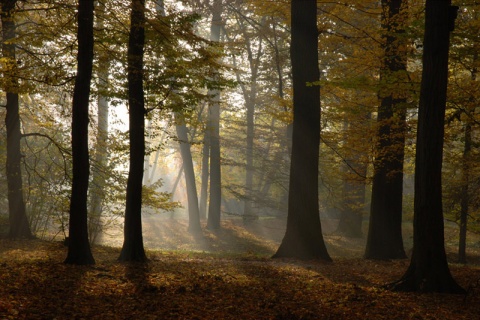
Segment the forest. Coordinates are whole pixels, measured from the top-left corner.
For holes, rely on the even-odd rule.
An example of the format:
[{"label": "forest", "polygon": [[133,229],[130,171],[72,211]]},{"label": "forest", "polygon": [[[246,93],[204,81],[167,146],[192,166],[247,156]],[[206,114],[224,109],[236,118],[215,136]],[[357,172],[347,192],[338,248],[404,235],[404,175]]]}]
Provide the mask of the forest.
[{"label": "forest", "polygon": [[479,103],[480,2],[472,0],[373,0],[362,1],[282,0],[1,0],[0,116],[5,119],[0,147],[0,319],[476,319],[480,313],[480,205]]}]

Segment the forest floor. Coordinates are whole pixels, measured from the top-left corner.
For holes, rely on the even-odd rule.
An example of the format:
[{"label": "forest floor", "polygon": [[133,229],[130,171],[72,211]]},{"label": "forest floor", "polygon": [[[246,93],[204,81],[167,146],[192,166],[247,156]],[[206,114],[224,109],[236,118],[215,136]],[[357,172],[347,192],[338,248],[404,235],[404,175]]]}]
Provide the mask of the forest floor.
[{"label": "forest floor", "polygon": [[[92,266],[75,266],[62,264],[68,249],[59,241],[29,240],[13,241],[0,239],[0,319],[315,319],[480,319],[480,251],[475,248],[477,239],[470,242],[469,265],[454,264],[454,233],[446,235],[451,271],[457,282],[469,291],[467,295],[422,294],[392,292],[383,288],[385,284],[398,280],[408,267],[409,260],[389,261],[372,261],[361,259],[365,239],[351,239],[327,233],[325,240],[334,262],[300,261],[285,259],[270,259],[283,235],[282,223],[274,220],[256,220],[245,226],[237,219],[224,220],[222,230],[215,232],[205,231],[201,237],[194,237],[186,233],[186,220],[165,218],[145,224],[145,240],[149,262],[145,264],[120,263],[116,261],[120,251],[116,246],[94,246],[92,250],[97,263]],[[324,230],[330,228],[326,222]]]}]

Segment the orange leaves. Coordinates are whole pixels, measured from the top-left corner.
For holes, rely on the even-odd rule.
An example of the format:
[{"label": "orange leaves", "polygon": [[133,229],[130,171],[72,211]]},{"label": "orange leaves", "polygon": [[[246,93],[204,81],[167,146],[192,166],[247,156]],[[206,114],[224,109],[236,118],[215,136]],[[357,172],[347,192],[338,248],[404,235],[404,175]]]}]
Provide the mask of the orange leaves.
[{"label": "orange leaves", "polygon": [[[462,296],[395,293],[381,288],[385,284],[398,279],[408,265],[408,261],[375,261],[337,257],[333,263],[257,258],[251,255],[239,256],[186,252],[149,252],[150,263],[142,264],[117,263],[118,249],[103,247],[93,247],[98,265],[92,266],[72,266],[61,263],[66,250],[61,244],[37,241],[15,243],[2,240],[0,244],[0,319],[236,319],[459,319],[475,319],[479,313],[480,299],[479,290],[472,290],[466,299]],[[453,267],[452,272],[465,288],[474,283],[480,276],[480,270],[476,267]],[[226,241],[226,234],[218,233],[213,241]],[[5,252],[12,253],[9,257]]]}]

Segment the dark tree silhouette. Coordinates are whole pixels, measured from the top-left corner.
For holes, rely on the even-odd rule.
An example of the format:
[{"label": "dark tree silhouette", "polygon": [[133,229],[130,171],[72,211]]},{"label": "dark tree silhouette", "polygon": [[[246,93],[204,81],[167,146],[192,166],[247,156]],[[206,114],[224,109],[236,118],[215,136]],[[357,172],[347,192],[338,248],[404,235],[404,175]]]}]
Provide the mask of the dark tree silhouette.
[{"label": "dark tree silhouette", "polygon": [[94,8],[93,1],[87,0],[79,0],[78,11],[78,28],[77,35],[78,41],[77,70],[72,105],[72,144],[73,176],[70,209],[68,253],[65,263],[82,265],[95,263],[94,259],[91,252],[88,236],[87,199],[88,194],[89,172],[88,129],[88,114],[91,78],[92,78],[94,35],[93,34],[93,12]]},{"label": "dark tree silhouette", "polygon": [[331,260],[324,243],[319,215],[318,190],[318,173],[320,130],[320,90],[318,86],[309,84],[320,79],[318,60],[317,0],[291,0],[291,52],[293,83],[293,93],[294,113],[288,208],[287,226],[285,235],[279,248],[274,257],[288,257],[304,259],[316,259]]},{"label": "dark tree silhouette", "polygon": [[127,183],[125,216],[124,227],[124,240],[119,259],[121,261],[132,261],[143,262],[147,260],[143,244],[142,223],[141,213],[142,205],[142,183],[144,167],[145,141],[145,112],[143,85],[143,66],[145,35],[145,0],[132,0],[131,7],[131,23],[128,47],[128,93],[129,111],[130,165]]},{"label": "dark tree silhouette", "polygon": [[20,144],[21,136],[19,110],[19,105],[17,69],[17,62],[14,41],[16,37],[16,25],[14,19],[14,12],[17,0],[3,0],[1,3],[2,40],[2,52],[3,58],[7,61],[7,67],[4,72],[5,82],[4,89],[6,93],[6,109],[7,153],[6,170],[8,189],[9,221],[9,238],[33,238],[27,217],[23,195],[23,188],[21,168],[21,151]]},{"label": "dark tree silhouette", "polygon": [[453,28],[458,7],[451,7],[451,0],[426,0],[425,30],[423,52],[423,68],[419,107],[415,170],[414,223],[414,241],[413,252],[409,268],[401,279],[392,285],[394,290],[405,291],[455,293],[464,293],[463,289],[458,285],[450,274],[444,244],[444,224],[443,219],[441,177],[443,149],[445,113],[448,76],[448,65],[449,35]]},{"label": "dark tree silhouette", "polygon": [[375,158],[371,200],[370,219],[365,258],[370,259],[397,259],[406,258],[403,242],[402,232],[403,171],[405,136],[406,97],[398,93],[398,83],[402,81],[402,77],[406,77],[406,53],[403,49],[405,40],[403,25],[405,21],[405,15],[402,0],[382,0],[382,26],[384,34],[384,59],[381,70],[381,81],[382,85],[379,94],[380,102],[377,119],[378,126],[377,141]]}]

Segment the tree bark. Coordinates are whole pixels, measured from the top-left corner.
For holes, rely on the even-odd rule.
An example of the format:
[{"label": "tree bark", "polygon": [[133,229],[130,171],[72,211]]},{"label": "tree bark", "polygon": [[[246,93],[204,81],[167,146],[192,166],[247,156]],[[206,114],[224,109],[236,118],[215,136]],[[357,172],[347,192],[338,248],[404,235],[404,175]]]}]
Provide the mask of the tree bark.
[{"label": "tree bark", "polygon": [[143,63],[145,39],[145,0],[132,0],[131,9],[131,23],[128,50],[128,89],[129,111],[130,164],[127,183],[126,198],[125,220],[124,225],[124,241],[119,260],[122,261],[130,261],[143,262],[147,260],[143,244],[142,223],[142,183],[144,166],[145,144],[145,113],[143,83]]},{"label": "tree bark", "polygon": [[189,222],[188,231],[193,234],[197,234],[201,233],[200,215],[199,210],[198,199],[195,176],[193,162],[188,135],[188,131],[184,121],[178,113],[175,113],[176,129],[177,134],[180,146],[180,151],[182,159],[187,192],[188,208]]},{"label": "tree bark", "polygon": [[[105,182],[106,178],[105,173],[108,161],[108,124],[109,106],[106,94],[108,88],[109,64],[108,57],[106,52],[99,52],[98,65],[98,79],[97,120],[97,131],[95,151],[95,161],[92,170],[92,181],[89,218],[89,228],[90,242],[95,243],[102,230],[102,225],[101,218],[103,210],[103,204],[105,197]],[[105,4],[101,1],[97,1],[97,21],[96,26],[98,30],[103,30],[104,26],[105,13]]]},{"label": "tree bark", "polygon": [[467,123],[465,124],[464,135],[464,147],[462,161],[462,177],[463,183],[460,203],[461,207],[460,212],[459,237],[458,260],[459,263],[467,263],[466,254],[467,221],[468,219],[469,205],[470,199],[469,194],[470,172],[470,155],[472,143],[472,131],[471,120],[467,118]]},{"label": "tree bark", "polygon": [[[219,130],[220,112],[220,94],[219,90],[214,90],[208,94],[213,96],[211,103],[209,106],[209,117],[207,129],[209,132],[210,158],[210,193],[208,209],[207,228],[215,230],[220,228],[221,206],[221,165],[220,142]],[[221,18],[223,7],[222,0],[214,0],[211,25],[211,33],[210,37],[211,41],[218,42],[220,41],[220,34],[222,23],[222,16]]]},{"label": "tree bark", "polygon": [[201,179],[200,202],[199,206],[200,214],[201,219],[205,219],[207,216],[208,192],[209,188],[209,171],[210,149],[210,135],[208,129],[206,129],[204,135],[203,145],[202,152],[202,164]]},{"label": "tree bark", "polygon": [[88,236],[88,222],[87,209],[89,174],[88,126],[89,118],[89,107],[90,85],[92,76],[94,37],[93,32],[94,8],[93,1],[85,0],[79,0],[78,11],[78,42],[77,73],[75,83],[72,106],[72,144],[73,174],[72,189],[70,205],[69,236],[68,254],[65,263],[81,265],[94,264],[95,262],[91,252]]},{"label": "tree bark", "polygon": [[318,59],[317,0],[291,0],[291,56],[292,64],[294,113],[288,206],[287,226],[285,235],[279,248],[274,257],[288,257],[304,259],[314,259],[331,260],[324,243],[319,215],[318,180],[319,147],[320,141],[320,88],[315,85],[309,85],[308,83],[319,81],[320,77]]},{"label": "tree bark", "polygon": [[[464,147],[462,159],[462,177],[463,183],[461,195],[461,204],[459,238],[458,263],[467,263],[466,250],[467,230],[467,226],[470,202],[471,202],[470,192],[471,174],[470,172],[471,166],[472,130],[472,123],[471,116],[469,113],[465,124],[464,135]],[[477,81],[477,69],[475,66],[471,72],[471,81]],[[478,59],[478,52],[475,52],[473,56],[473,64],[475,65]],[[473,103],[476,99],[473,96],[469,98]],[[475,113],[475,109],[471,112]]]},{"label": "tree bark", "polygon": [[413,252],[409,268],[401,279],[393,285],[393,290],[406,291],[452,293],[464,293],[465,291],[458,285],[450,274],[444,244],[444,224],[443,219],[441,179],[445,114],[448,74],[449,33],[452,31],[458,7],[451,7],[451,0],[426,0],[425,31],[423,53],[423,67],[419,106],[415,169],[414,224],[414,241]]},{"label": "tree bark", "polygon": [[23,194],[23,187],[21,167],[21,145],[20,147],[21,135],[19,109],[19,94],[18,96],[19,85],[17,75],[17,62],[15,49],[16,27],[14,19],[14,12],[17,0],[5,0],[1,2],[1,12],[2,34],[3,38],[2,45],[2,54],[7,63],[7,71],[4,75],[6,79],[4,89],[6,93],[6,111],[7,149],[6,172],[7,177],[9,216],[9,230],[8,237],[13,239],[20,238],[33,238],[26,212],[25,204]]},{"label": "tree bark", "polygon": [[379,94],[380,102],[377,119],[378,128],[371,200],[370,219],[365,258],[370,259],[399,259],[406,258],[403,244],[402,229],[403,175],[404,150],[405,144],[406,97],[393,91],[399,91],[398,87],[405,77],[407,72],[407,66],[403,26],[406,22],[402,0],[382,0],[382,26],[384,30],[384,60],[380,72],[381,88]]}]

